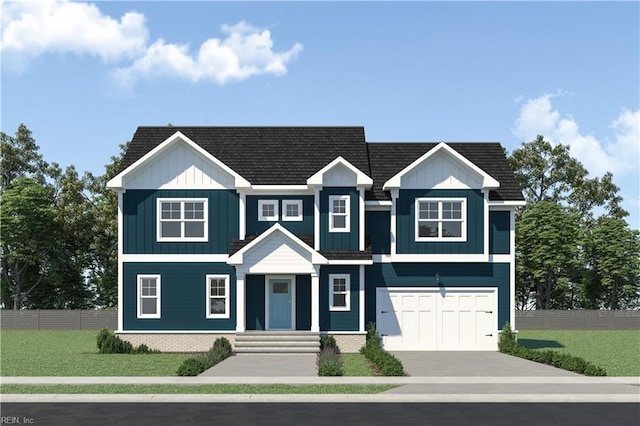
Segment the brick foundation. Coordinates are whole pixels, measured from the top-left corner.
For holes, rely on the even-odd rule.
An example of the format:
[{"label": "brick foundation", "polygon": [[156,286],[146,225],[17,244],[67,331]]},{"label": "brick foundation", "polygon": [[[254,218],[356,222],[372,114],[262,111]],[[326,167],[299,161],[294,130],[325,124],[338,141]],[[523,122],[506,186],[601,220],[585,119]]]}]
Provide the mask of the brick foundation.
[{"label": "brick foundation", "polygon": [[366,339],[366,334],[333,334],[334,339],[339,347],[341,352],[346,353],[358,353],[361,347],[365,345]]},{"label": "brick foundation", "polygon": [[159,350],[162,352],[182,352],[186,353],[195,352],[206,352],[211,348],[215,340],[219,337],[226,337],[234,346],[235,340],[235,334],[223,333],[218,334],[208,333],[131,333],[124,332],[120,333],[116,333],[120,338],[131,343],[135,346],[142,344],[146,344],[149,348]]}]

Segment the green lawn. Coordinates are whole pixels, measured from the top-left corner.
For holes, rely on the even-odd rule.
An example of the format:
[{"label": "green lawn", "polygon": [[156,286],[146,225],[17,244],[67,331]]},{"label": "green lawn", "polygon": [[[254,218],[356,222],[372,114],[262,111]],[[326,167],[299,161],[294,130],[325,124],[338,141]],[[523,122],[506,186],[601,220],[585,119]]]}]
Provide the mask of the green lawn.
[{"label": "green lawn", "polygon": [[349,353],[344,353],[340,355],[342,356],[343,364],[344,376],[375,376],[374,372],[371,368],[368,361],[363,354]]},{"label": "green lawn", "polygon": [[352,385],[348,384],[342,385],[246,385],[223,384],[203,385],[19,385],[8,384],[0,386],[0,393],[7,394],[113,394],[377,394],[395,388],[395,385]]},{"label": "green lawn", "polygon": [[67,330],[61,331],[39,330],[3,330],[0,334],[0,375],[5,376],[174,376],[182,361],[190,355],[182,354],[150,354],[140,355],[118,354],[99,354],[96,345],[97,330]]},{"label": "green lawn", "polygon": [[[178,368],[184,359],[190,356],[186,354],[154,354],[136,355],[114,354],[99,354],[96,347],[96,336],[99,331],[87,330],[67,330],[61,331],[39,330],[3,330],[0,334],[0,375],[5,376],[175,376]],[[364,356],[360,354],[343,354],[344,370],[346,376],[373,376],[374,374]]]},{"label": "green lawn", "polygon": [[640,376],[640,330],[523,330],[518,332],[518,341],[520,345],[535,349],[550,349],[564,352],[581,357],[597,366],[604,368],[609,376]]}]

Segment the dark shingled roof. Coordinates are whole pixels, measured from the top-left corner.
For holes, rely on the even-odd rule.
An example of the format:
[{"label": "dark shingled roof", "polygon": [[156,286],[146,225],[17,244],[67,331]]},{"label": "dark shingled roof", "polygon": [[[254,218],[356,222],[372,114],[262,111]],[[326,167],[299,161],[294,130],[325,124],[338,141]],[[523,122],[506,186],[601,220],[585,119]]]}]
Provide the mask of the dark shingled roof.
[{"label": "dark shingled roof", "polygon": [[[370,245],[365,251],[351,250],[339,250],[319,251],[323,256],[329,260],[372,260],[372,250]],[[236,253],[255,239],[259,235],[252,235],[247,237],[243,240],[233,240],[230,247],[229,254],[231,256]],[[311,248],[314,246],[314,236],[296,236]]]},{"label": "dark shingled roof", "polygon": [[308,178],[339,156],[344,158],[370,177],[370,173],[363,127],[198,127],[164,126],[162,127],[139,127],[134,136],[122,161],[121,170],[126,168],[162,142],[178,131],[182,133],[254,185],[305,185]]},{"label": "dark shingled roof", "polygon": [[[135,133],[121,164],[122,171],[172,135],[178,130],[254,185],[305,185],[307,179],[340,155],[374,180],[372,189],[366,192],[366,200],[390,200],[390,194],[381,189],[385,182],[434,147],[438,143],[365,143],[364,127],[208,127],[163,126],[159,127],[139,127]],[[490,192],[490,200],[525,200],[499,143],[446,143],[501,183],[501,188]]]},{"label": "dark shingled roof", "polygon": [[[371,190],[366,193],[366,200],[391,200],[390,193],[381,189],[384,183],[437,145],[437,143],[389,143],[377,142],[367,144],[372,175],[370,175],[374,182]],[[513,171],[506,159],[502,146],[498,143],[445,143],[501,183],[500,188],[494,191],[490,191],[489,200],[524,200],[521,190],[514,177]]]}]

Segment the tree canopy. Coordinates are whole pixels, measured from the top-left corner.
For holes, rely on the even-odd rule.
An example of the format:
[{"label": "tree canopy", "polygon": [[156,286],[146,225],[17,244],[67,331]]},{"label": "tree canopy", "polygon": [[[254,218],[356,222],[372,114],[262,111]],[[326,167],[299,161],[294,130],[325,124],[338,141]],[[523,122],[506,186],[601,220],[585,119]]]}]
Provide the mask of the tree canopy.
[{"label": "tree canopy", "polygon": [[47,163],[39,152],[39,148],[27,127],[21,124],[13,137],[1,132],[2,174],[0,184],[0,198],[2,206],[0,255],[2,259],[1,294],[3,307],[48,309],[106,307],[117,307],[117,196],[105,188],[106,182],[117,172],[123,151],[106,166],[104,175],[96,176],[86,172],[81,177],[72,164],[64,169],[54,163]]},{"label": "tree canopy", "polygon": [[516,304],[520,309],[633,308],[639,306],[640,240],[638,231],[631,229],[624,219],[628,214],[620,205],[622,198],[610,172],[592,179],[584,166],[569,154],[569,146],[552,144],[539,135],[535,140],[521,144],[508,158],[527,201],[527,206],[518,211],[516,226]]}]

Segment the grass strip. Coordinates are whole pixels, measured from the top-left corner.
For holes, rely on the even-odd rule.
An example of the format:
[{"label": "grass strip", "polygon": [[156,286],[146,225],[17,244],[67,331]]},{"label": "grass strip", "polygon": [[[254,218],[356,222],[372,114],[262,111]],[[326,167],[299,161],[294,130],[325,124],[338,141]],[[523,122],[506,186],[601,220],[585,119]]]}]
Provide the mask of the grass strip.
[{"label": "grass strip", "polygon": [[341,357],[343,361],[343,366],[344,376],[355,376],[359,377],[368,376],[376,376],[375,371],[371,368],[370,364],[364,355],[357,353],[342,353]]},{"label": "grass strip", "polygon": [[398,387],[394,385],[367,384],[363,385],[352,384],[320,385],[289,385],[283,384],[261,385],[220,384],[202,385],[133,385],[129,384],[119,385],[110,384],[98,385],[37,385],[5,384],[0,387],[0,394],[376,394]]}]

